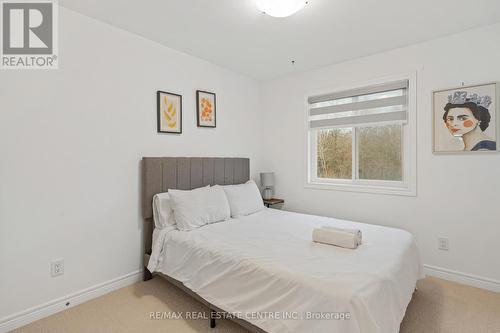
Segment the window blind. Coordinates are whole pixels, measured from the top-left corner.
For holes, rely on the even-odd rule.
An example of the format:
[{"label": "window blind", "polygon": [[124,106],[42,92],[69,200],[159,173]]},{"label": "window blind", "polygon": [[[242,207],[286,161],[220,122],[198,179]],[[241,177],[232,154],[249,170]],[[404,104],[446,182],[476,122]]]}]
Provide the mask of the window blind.
[{"label": "window blind", "polygon": [[345,91],[309,97],[308,99],[309,109],[309,128],[319,128],[332,127],[369,125],[375,123],[405,123],[407,120],[407,100],[408,80],[402,80],[368,87],[353,89]]}]

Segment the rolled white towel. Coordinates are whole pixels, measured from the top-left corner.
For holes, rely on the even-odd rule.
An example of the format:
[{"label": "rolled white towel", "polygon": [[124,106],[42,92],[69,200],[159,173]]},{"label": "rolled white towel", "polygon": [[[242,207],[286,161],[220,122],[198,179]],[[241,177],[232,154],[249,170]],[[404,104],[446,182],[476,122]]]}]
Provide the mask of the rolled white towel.
[{"label": "rolled white towel", "polygon": [[358,246],[361,245],[362,241],[362,233],[360,229],[348,228],[341,228],[330,226],[322,226],[321,228],[325,229],[329,229],[339,231],[348,232],[356,235],[357,239]]},{"label": "rolled white towel", "polygon": [[326,227],[316,228],[313,231],[312,237],[314,242],[322,243],[326,244],[333,245],[345,248],[354,249],[358,247],[361,243],[361,231],[357,230],[349,229],[351,230],[337,228],[324,226]]}]

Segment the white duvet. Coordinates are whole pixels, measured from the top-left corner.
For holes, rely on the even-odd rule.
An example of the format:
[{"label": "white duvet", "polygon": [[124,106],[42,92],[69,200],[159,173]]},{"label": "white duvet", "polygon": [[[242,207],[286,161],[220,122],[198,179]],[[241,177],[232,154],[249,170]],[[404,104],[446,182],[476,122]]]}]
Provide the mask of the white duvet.
[{"label": "white duvet", "polygon": [[[174,231],[155,232],[153,252],[148,268],[173,277],[214,305],[237,315],[268,332],[397,333],[418,279],[422,277],[422,269],[416,244],[411,234],[403,230],[270,209],[266,209],[255,214],[205,226],[188,232]],[[352,250],[312,242],[312,229],[324,225],[362,229],[363,243],[359,248]]]}]

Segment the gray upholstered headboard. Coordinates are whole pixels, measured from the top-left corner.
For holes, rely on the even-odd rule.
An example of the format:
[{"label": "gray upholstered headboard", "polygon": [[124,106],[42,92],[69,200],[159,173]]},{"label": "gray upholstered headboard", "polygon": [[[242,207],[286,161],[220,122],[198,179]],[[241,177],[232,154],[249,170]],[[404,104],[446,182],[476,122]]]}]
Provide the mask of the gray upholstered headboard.
[{"label": "gray upholstered headboard", "polygon": [[145,220],[144,229],[144,249],[146,254],[151,253],[152,236],[154,223],[151,223],[153,215],[152,208],[152,199],[155,194],[165,192],[169,189],[178,189],[187,190],[208,185],[228,185],[244,183],[250,179],[250,162],[248,158],[219,158],[197,157],[143,157],[142,162],[142,215]]},{"label": "gray upholstered headboard", "polygon": [[152,199],[155,194],[165,192],[169,189],[178,189],[187,190],[208,185],[227,185],[244,183],[249,180],[250,164],[249,158],[220,158],[198,157],[144,157],[142,161],[143,184],[142,205],[142,214],[144,219],[148,220],[152,218]]}]

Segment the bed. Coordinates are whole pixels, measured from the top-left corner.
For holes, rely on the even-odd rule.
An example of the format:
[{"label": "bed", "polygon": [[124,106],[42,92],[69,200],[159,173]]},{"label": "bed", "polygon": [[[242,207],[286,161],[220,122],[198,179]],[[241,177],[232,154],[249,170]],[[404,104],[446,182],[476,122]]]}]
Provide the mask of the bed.
[{"label": "bed", "polygon": [[[417,280],[422,277],[422,268],[413,236],[403,230],[266,208],[254,214],[209,225],[190,231],[166,230],[147,233],[145,262],[148,270],[165,278],[208,305],[211,309],[227,311],[232,319],[254,332],[297,332],[392,333],[399,332],[399,327],[416,286]],[[211,184],[239,184],[249,180],[249,160],[238,158],[143,158],[144,217],[150,225],[152,196],[170,188],[189,189]],[[362,229],[364,242],[356,251],[311,242],[312,228],[325,225]]]}]

